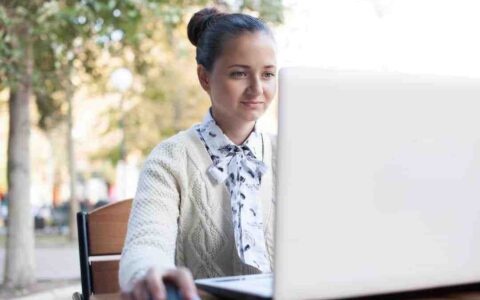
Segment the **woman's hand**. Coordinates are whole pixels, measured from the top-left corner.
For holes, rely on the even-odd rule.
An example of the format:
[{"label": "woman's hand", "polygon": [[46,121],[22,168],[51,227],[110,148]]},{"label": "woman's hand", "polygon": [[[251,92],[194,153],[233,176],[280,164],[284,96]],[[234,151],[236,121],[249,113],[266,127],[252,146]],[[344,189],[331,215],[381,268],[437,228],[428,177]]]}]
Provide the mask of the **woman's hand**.
[{"label": "woman's hand", "polygon": [[162,273],[157,272],[154,268],[149,269],[146,275],[135,283],[132,291],[128,293],[122,291],[122,300],[167,300],[167,291],[163,280],[170,282],[176,286],[183,300],[200,300],[191,272],[187,268],[181,267],[178,268],[172,269]]}]

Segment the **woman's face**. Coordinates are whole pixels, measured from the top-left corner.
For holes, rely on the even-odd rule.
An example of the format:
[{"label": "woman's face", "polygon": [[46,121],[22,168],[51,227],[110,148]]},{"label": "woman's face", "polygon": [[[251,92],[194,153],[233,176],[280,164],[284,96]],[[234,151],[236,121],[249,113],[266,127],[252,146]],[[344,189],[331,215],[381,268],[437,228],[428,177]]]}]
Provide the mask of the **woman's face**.
[{"label": "woman's face", "polygon": [[201,84],[210,95],[214,117],[225,122],[235,122],[232,124],[249,123],[257,120],[266,110],[274,97],[276,90],[276,54],[274,40],[264,32],[246,33],[229,41],[224,45],[222,54],[215,62],[211,72],[204,72],[206,83]]}]

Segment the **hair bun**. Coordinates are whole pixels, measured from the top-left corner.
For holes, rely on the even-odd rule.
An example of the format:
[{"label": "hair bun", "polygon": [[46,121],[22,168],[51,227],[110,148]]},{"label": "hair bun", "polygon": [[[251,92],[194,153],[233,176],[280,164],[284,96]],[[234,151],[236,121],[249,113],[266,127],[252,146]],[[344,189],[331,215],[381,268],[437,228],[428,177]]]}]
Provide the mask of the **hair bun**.
[{"label": "hair bun", "polygon": [[195,46],[197,46],[200,38],[203,33],[211,22],[216,16],[224,15],[224,13],[220,12],[217,8],[214,7],[210,8],[205,8],[195,13],[190,20],[188,24],[187,29],[188,37],[191,43]]}]

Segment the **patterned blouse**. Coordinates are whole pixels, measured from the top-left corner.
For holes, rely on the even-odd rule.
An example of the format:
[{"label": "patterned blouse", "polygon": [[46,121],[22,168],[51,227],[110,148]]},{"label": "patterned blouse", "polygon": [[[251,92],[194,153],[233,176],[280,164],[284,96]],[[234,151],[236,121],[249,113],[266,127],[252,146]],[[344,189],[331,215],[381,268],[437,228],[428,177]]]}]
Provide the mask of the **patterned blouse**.
[{"label": "patterned blouse", "polygon": [[209,111],[202,123],[196,126],[196,130],[211,158],[213,163],[207,171],[217,184],[225,183],[230,194],[230,198],[234,230],[234,234],[237,251],[240,258],[244,263],[257,268],[262,272],[271,272],[266,247],[264,233],[264,227],[261,209],[261,203],[256,195],[260,187],[262,175],[266,172],[267,167],[262,160],[264,151],[263,136],[255,128],[245,142],[241,145],[235,145],[222,131],[217,125]]}]

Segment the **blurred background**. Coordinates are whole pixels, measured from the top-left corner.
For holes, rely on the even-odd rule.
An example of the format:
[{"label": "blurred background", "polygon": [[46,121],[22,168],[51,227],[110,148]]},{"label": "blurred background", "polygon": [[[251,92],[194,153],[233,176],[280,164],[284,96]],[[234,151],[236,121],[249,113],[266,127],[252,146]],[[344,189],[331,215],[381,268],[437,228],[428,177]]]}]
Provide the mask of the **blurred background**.
[{"label": "blurred background", "polygon": [[[261,17],[269,23],[276,35],[279,67],[298,65],[317,66],[333,69],[374,70],[460,76],[480,78],[480,3],[476,0],[230,0],[206,1],[156,0],[90,0],[26,1],[0,0],[0,299],[69,299],[73,290],[80,290],[79,281],[80,275],[74,218],[69,217],[79,210],[88,211],[106,204],[133,197],[143,161],[154,146],[166,138],[201,121],[209,106],[208,96],[201,90],[196,77],[195,50],[186,36],[186,24],[194,12],[206,6],[216,6],[226,11],[246,13]],[[259,123],[267,131],[276,133],[276,101]]]}]

